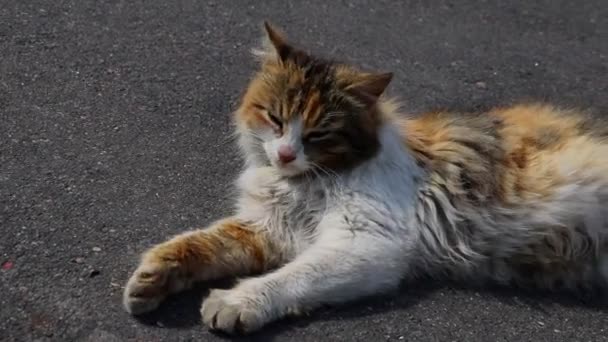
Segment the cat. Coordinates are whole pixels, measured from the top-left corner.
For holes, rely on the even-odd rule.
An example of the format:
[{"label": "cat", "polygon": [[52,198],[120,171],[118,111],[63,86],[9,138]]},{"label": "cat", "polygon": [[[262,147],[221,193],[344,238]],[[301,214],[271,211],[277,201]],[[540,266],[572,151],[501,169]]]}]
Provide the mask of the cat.
[{"label": "cat", "polygon": [[213,289],[200,308],[204,325],[228,333],[249,333],[285,316],[306,313],[324,304],[336,304],[396,289],[403,280],[426,276],[552,289],[606,289],[608,282],[608,122],[578,111],[562,109],[546,104],[520,104],[474,115],[438,111],[410,117],[401,113],[398,105],[384,94],[393,74],[367,72],[350,65],[318,58],[289,43],[282,31],[265,22],[265,45],[255,52],[261,67],[250,83],[233,118],[246,165],[236,184],[240,193],[235,214],[204,229],[183,233],[144,252],[141,262],[124,289],[125,310],[136,315],[155,309],[168,295],[189,288],[193,283],[226,277],[246,277],[230,289]]}]

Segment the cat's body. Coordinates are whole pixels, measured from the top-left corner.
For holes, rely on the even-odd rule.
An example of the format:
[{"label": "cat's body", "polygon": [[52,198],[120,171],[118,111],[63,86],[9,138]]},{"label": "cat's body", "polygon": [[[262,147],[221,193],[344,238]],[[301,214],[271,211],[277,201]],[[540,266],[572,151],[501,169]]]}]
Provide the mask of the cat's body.
[{"label": "cat's body", "polygon": [[[282,179],[273,168],[254,164],[245,170],[238,183],[242,192],[237,215],[264,227],[280,241],[293,241],[293,246],[285,245],[291,255],[298,255],[317,239],[319,223],[323,216],[334,213],[348,218],[348,228],[354,234],[361,231],[397,242],[404,239],[403,251],[417,260],[405,268],[412,274],[445,274],[467,280],[496,281],[506,284],[514,282],[550,288],[592,286],[598,270],[594,261],[601,250],[606,253],[608,214],[608,144],[598,127],[588,126],[590,118],[573,111],[566,112],[547,105],[531,104],[512,107],[479,114],[428,113],[416,118],[397,118],[390,111],[381,133],[383,147],[378,156],[355,169],[338,175],[320,171],[316,178]],[[517,119],[534,121],[514,132]]]},{"label": "cat's body", "polygon": [[220,221],[208,229],[183,234],[148,251],[125,289],[125,305],[129,312],[138,313],[153,309],[168,295],[194,283],[220,277],[268,273],[244,280],[231,290],[213,290],[202,307],[203,322],[213,328],[229,332],[249,332],[286,315],[311,310],[323,303],[336,303],[384,292],[399,285],[402,279],[420,275],[447,276],[472,281],[486,281],[549,288],[605,288],[608,284],[608,123],[589,119],[584,114],[536,104],[515,106],[478,114],[430,113],[406,119],[391,102],[380,97],[391,76],[363,73],[347,66],[320,61],[286,44],[282,36],[267,26],[271,47],[262,53],[263,69],[251,84],[236,115],[241,147],[247,164],[237,183],[241,194],[234,217]]},{"label": "cat's body", "polygon": [[[424,256],[421,261],[431,270],[438,266],[442,271],[458,277],[463,276],[472,280],[486,278],[506,284],[513,283],[550,288],[594,287],[599,279],[606,285],[608,246],[608,137],[605,126],[592,126],[602,123],[582,113],[560,110],[549,105],[531,104],[493,110],[487,113],[465,116],[443,113],[431,113],[405,123],[405,134],[419,160],[427,165],[426,181],[419,193],[418,214],[438,212],[439,225],[434,229],[422,229]],[[599,270],[603,267],[604,274],[599,278]]]}]

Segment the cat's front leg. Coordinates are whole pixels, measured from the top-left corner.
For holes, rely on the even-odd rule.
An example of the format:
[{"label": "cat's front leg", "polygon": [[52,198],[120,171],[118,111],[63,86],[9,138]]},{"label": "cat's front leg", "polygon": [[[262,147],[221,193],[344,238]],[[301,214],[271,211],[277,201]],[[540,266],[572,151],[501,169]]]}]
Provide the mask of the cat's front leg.
[{"label": "cat's front leg", "polygon": [[276,265],[280,259],[267,235],[258,228],[235,218],[228,218],[218,222],[207,229],[184,233],[153,247],[142,255],[140,264],[129,280],[124,290],[123,301],[126,310],[135,315],[153,310],[170,294],[189,288],[194,282],[210,280],[230,276],[238,276],[260,272]]},{"label": "cat's front leg", "polygon": [[231,290],[214,290],[204,302],[201,311],[204,323],[212,329],[232,333],[248,333],[256,330],[268,323],[288,315],[309,311],[324,303],[339,303],[383,292],[396,287],[407,268],[402,247],[401,239],[366,231],[351,231],[344,219],[337,218],[331,222],[321,223],[337,225],[323,232],[316,243],[292,261],[272,273],[256,278],[251,278],[243,281]]}]

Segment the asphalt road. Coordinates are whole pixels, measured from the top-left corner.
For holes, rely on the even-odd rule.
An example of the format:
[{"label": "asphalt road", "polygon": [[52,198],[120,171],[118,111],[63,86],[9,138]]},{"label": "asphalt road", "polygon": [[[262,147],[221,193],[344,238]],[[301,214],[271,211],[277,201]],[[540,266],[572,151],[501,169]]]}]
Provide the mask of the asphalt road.
[{"label": "asphalt road", "polygon": [[[172,341],[185,340],[214,341],[226,338],[212,334],[199,324],[198,309],[206,290],[200,289],[168,301],[159,311],[138,321],[122,311],[120,289],[136,265],[138,254],[147,247],[185,229],[203,225],[230,212],[231,183],[241,164],[230,136],[230,112],[255,65],[248,53],[259,37],[261,20],[268,19],[285,28],[293,39],[322,54],[352,61],[365,67],[396,72],[390,92],[402,96],[411,112],[442,107],[478,109],[519,100],[539,99],[608,113],[608,2],[604,0],[486,1],[467,0],[451,1],[220,1],[0,0],[0,279],[0,341]],[[294,341],[608,341],[608,305],[589,297],[527,293],[506,289],[471,289],[429,281],[406,285],[398,294],[343,307],[322,310],[307,318],[280,322],[253,337],[259,340]]]}]

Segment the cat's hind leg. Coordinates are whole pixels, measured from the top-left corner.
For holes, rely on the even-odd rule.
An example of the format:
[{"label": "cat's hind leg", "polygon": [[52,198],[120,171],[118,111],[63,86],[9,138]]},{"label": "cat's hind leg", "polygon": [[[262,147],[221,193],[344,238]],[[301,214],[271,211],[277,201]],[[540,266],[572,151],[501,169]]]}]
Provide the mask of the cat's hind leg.
[{"label": "cat's hind leg", "polygon": [[139,265],[124,288],[123,303],[126,310],[133,314],[139,314],[153,310],[170,294],[189,288],[194,282],[211,280],[231,276],[238,276],[260,272],[276,265],[280,256],[275,254],[271,244],[266,235],[258,229],[236,219],[230,218],[218,222],[207,229],[184,233],[151,248],[143,254]]}]

